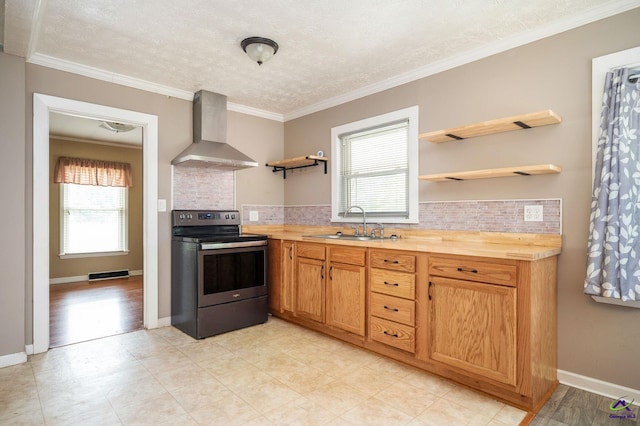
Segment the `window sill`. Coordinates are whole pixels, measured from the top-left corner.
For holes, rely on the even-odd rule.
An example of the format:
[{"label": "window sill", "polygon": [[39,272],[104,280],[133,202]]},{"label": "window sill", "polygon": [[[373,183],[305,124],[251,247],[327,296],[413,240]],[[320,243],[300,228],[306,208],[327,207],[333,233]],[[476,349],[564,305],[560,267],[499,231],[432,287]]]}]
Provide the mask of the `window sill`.
[{"label": "window sill", "polygon": [[90,257],[99,257],[116,256],[129,255],[128,249],[123,251],[98,252],[84,253],[77,253],[63,254],[59,254],[59,258],[62,259],[87,258]]}]

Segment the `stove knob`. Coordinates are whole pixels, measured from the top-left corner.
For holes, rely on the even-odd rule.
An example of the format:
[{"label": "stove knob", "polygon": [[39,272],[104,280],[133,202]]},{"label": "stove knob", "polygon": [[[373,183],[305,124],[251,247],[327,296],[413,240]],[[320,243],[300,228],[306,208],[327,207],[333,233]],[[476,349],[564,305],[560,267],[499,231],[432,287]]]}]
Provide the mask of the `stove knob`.
[{"label": "stove knob", "polygon": [[229,213],[228,215],[227,213],[225,216],[225,220],[226,218],[228,220],[230,217]]},{"label": "stove knob", "polygon": [[232,214],[231,217],[231,219],[235,219],[235,214]]},{"label": "stove knob", "polygon": [[190,221],[192,218],[192,214],[188,214],[187,217]]},{"label": "stove knob", "polygon": [[185,219],[185,215],[184,214],[180,214],[179,217],[180,220],[184,220]]}]

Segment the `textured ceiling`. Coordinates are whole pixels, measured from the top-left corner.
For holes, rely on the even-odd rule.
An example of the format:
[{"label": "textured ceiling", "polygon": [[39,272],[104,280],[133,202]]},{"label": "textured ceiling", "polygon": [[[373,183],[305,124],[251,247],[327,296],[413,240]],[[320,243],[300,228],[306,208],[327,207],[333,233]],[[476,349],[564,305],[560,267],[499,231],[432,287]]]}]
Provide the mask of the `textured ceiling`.
[{"label": "textured ceiling", "polygon": [[73,115],[51,112],[49,118],[49,135],[54,138],[58,137],[64,139],[72,138],[83,142],[100,143],[105,143],[118,146],[133,147],[141,148],[143,138],[142,127],[137,127],[132,130],[124,132],[116,132],[107,129],[101,126],[102,121]]},{"label": "textured ceiling", "polygon": [[[5,0],[4,52],[25,57],[29,61],[102,78],[113,75],[129,79],[126,84],[144,86],[162,93],[161,88],[191,93],[203,89],[227,95],[230,103],[270,112],[287,120],[338,102],[346,96],[356,97],[427,75],[431,73],[639,6],[637,0],[261,0]],[[278,53],[261,67],[249,60],[240,47],[240,41],[250,35],[273,38],[280,46]]]}]

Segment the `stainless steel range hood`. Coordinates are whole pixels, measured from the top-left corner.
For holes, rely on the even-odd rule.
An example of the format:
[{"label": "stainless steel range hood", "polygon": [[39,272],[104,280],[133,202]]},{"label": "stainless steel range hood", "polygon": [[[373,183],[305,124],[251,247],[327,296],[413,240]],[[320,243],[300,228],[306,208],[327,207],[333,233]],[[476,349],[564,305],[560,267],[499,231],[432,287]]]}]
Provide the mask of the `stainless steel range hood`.
[{"label": "stainless steel range hood", "polygon": [[227,101],[226,96],[202,90],[195,94],[193,104],[193,143],[172,160],[171,165],[230,168],[234,170],[258,166],[257,162],[226,143],[227,129]]}]

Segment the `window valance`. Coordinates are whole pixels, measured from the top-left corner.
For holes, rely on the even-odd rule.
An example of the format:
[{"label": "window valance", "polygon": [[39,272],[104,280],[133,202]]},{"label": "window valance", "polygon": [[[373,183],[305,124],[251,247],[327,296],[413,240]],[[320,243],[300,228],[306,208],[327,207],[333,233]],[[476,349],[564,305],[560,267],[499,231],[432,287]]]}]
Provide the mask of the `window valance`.
[{"label": "window valance", "polygon": [[133,187],[132,178],[130,163],[65,157],[59,157],[55,167],[54,178],[54,183],[68,183],[99,186]]}]

